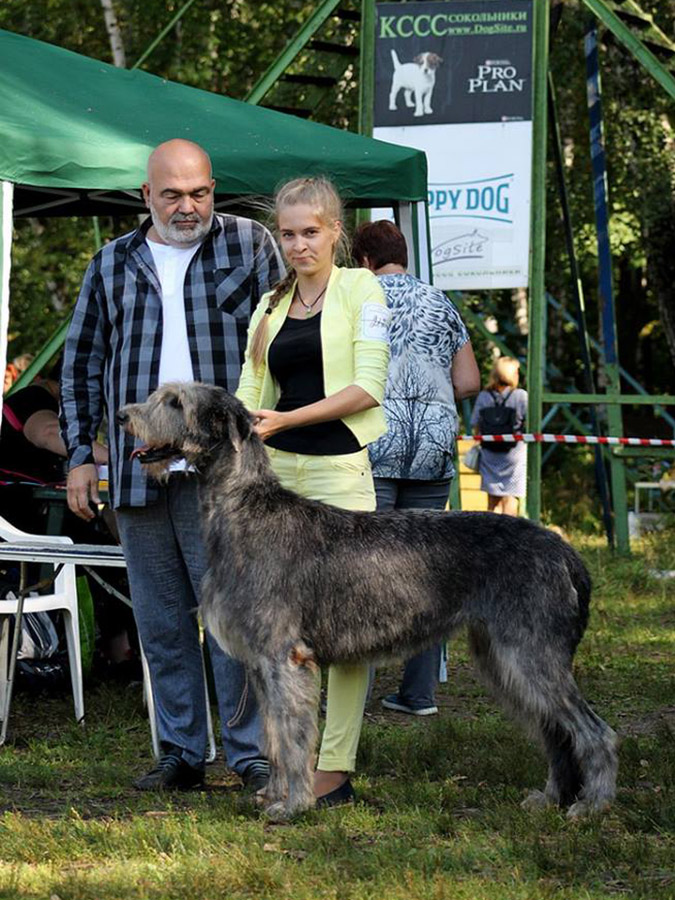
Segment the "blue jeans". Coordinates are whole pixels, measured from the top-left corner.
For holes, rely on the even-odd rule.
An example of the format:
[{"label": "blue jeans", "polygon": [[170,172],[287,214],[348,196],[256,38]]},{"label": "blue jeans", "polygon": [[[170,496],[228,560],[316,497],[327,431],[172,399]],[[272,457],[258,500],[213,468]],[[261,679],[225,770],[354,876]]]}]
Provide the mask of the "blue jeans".
[{"label": "blue jeans", "polygon": [[[443,510],[448,500],[450,480],[434,481],[394,479],[374,477],[378,511],[413,509]],[[398,697],[401,702],[409,707],[418,709],[435,706],[435,694],[441,662],[442,644],[438,644],[412,658],[406,663],[398,691]]]},{"label": "blue jeans", "polygon": [[[206,565],[206,555],[200,527],[201,518],[198,502],[198,482],[196,476],[175,474],[160,489],[158,502],[146,507],[127,507],[117,510],[117,520],[126,561],[136,624],[150,670],[157,711],[159,738],[165,749],[180,747],[182,756],[191,766],[203,766],[207,739],[205,690],[197,615],[200,588]],[[252,761],[262,758],[262,726],[253,691],[248,689],[244,667],[224,653],[207,632],[207,639],[218,703],[224,749],[228,765],[240,775]]]}]

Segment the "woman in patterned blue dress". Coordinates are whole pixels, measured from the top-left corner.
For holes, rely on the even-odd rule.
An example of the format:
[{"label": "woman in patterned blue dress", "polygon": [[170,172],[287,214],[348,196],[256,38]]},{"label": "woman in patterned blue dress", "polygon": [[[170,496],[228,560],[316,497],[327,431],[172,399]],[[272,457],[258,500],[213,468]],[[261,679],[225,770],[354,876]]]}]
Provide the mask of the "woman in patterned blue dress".
[{"label": "woman in patterned blue dress", "polygon": [[[480,376],[467,331],[456,309],[444,293],[407,273],[407,248],[403,235],[393,223],[382,220],[361,225],[354,237],[352,252],[356,263],[370,269],[378,276],[392,315],[390,326],[390,363],[383,405],[388,425],[388,432],[369,446],[378,510],[407,509],[444,509],[448,499],[450,482],[454,475],[455,442],[458,432],[457,400],[476,394],[480,387]],[[438,645],[408,661],[397,693],[384,698],[382,703],[385,708],[415,715],[430,715],[437,712],[435,699],[442,645]]]}]

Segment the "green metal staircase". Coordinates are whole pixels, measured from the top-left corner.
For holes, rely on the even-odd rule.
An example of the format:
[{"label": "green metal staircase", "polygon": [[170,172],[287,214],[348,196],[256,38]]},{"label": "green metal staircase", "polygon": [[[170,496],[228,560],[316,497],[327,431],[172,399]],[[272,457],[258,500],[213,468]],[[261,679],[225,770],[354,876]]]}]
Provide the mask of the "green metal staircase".
[{"label": "green metal staircase", "polygon": [[675,99],[675,42],[660,29],[651,15],[643,10],[635,0],[584,0],[585,4],[612,33],[647,70],[654,79]]},{"label": "green metal staircase", "polygon": [[670,72],[675,73],[675,42],[668,37],[656,24],[652,16],[642,10],[634,0],[604,0],[604,4],[610,12],[614,13],[631,31],[656,57]]},{"label": "green metal staircase", "polygon": [[[356,109],[359,84],[360,39],[362,13],[360,0],[323,0],[246,96],[247,102],[304,118],[319,118],[323,109],[338,106]],[[350,95],[355,95],[353,104],[348,103]]]}]

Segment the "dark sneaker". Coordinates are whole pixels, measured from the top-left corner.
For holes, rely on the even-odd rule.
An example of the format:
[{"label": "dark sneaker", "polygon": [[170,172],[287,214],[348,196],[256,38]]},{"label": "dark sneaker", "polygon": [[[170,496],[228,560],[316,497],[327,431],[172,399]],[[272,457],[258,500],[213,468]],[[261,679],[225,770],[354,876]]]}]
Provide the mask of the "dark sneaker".
[{"label": "dark sneaker", "polygon": [[434,705],[419,707],[412,707],[402,702],[397,694],[393,694],[387,696],[381,700],[381,705],[386,709],[417,716],[428,716],[438,714],[438,707]]},{"label": "dark sneaker", "polygon": [[355,793],[352,785],[349,779],[346,779],[340,786],[332,791],[317,798],[316,805],[316,809],[324,809],[355,803]]},{"label": "dark sneaker", "polygon": [[256,760],[245,769],[241,776],[243,784],[245,789],[254,792],[264,789],[268,783],[270,775],[270,768],[267,760]]},{"label": "dark sneaker", "polygon": [[202,785],[204,781],[204,769],[200,767],[194,767],[188,764],[181,756],[174,753],[168,753],[161,758],[156,767],[134,782],[134,787],[141,791],[162,790],[188,790]]}]

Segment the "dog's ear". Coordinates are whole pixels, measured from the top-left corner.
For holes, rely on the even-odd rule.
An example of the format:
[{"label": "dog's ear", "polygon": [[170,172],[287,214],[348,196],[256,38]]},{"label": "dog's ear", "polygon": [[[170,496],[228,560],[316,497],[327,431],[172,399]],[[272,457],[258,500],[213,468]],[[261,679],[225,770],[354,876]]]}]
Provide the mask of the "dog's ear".
[{"label": "dog's ear", "polygon": [[252,420],[249,414],[243,409],[231,410],[228,414],[227,419],[228,437],[236,453],[240,452],[242,448],[243,443],[250,437],[252,429]]},{"label": "dog's ear", "polygon": [[423,64],[424,60],[424,55],[425,54],[421,53],[414,58],[413,62],[419,65]]},{"label": "dog's ear", "polygon": [[438,67],[443,61],[443,58],[438,55],[434,53],[431,53],[429,58],[430,62],[434,68]]}]

